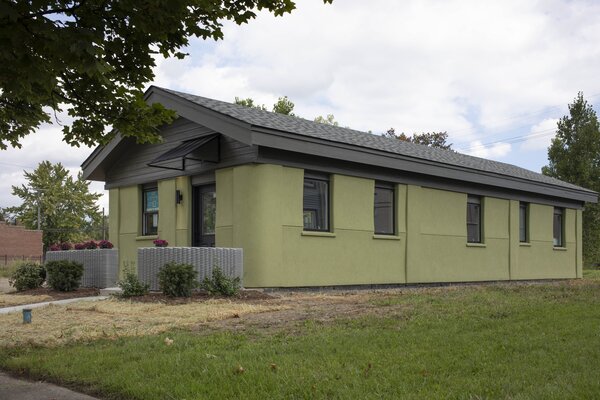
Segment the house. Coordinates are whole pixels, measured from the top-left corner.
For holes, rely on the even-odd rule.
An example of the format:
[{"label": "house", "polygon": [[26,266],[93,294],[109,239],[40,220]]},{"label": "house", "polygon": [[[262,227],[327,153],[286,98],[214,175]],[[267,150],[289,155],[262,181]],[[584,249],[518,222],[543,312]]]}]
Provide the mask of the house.
[{"label": "house", "polygon": [[138,145],[133,139],[117,137],[105,147],[98,147],[82,165],[85,178],[105,182],[109,192],[110,238],[120,250],[120,263],[134,262],[138,246],[151,246],[155,238],[167,239],[171,246],[241,247],[244,251],[244,283],[246,287],[286,287],[575,278],[582,276],[582,208],[586,202],[597,202],[596,192],[511,165],[283,115],[151,86],[146,95],[147,102],[158,102],[178,112],[179,119],[160,130],[165,143]]}]

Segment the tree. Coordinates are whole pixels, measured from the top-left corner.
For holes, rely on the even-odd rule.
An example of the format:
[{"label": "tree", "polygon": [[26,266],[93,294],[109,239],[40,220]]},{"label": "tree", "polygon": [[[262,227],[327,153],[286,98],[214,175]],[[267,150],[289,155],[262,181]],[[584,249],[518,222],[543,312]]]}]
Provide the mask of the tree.
[{"label": "tree", "polygon": [[[558,121],[556,134],[548,150],[548,156],[549,164],[542,168],[542,173],[595,191],[600,191],[600,126],[596,113],[583,97],[583,93],[579,92],[573,103],[568,105],[569,115],[564,116]],[[600,263],[600,205],[587,203],[583,211],[583,254],[585,265]]]},{"label": "tree", "polygon": [[20,206],[8,208],[4,211],[14,214],[28,229],[37,229],[38,223],[38,205],[40,216],[40,225],[43,232],[44,249],[54,243],[69,241],[80,241],[89,237],[83,232],[88,225],[101,221],[101,216],[95,203],[100,198],[99,194],[89,192],[89,183],[83,177],[80,172],[75,180],[60,163],[53,164],[48,161],[42,161],[33,172],[23,172],[28,185],[12,186],[12,194],[20,198],[23,202]]},{"label": "tree", "polygon": [[156,127],[171,122],[177,115],[159,104],[147,105],[143,98],[143,87],[153,80],[154,55],[183,58],[188,55],[181,50],[189,44],[189,37],[218,40],[223,38],[222,24],[224,20],[231,20],[238,24],[244,24],[256,17],[257,10],[267,10],[278,17],[295,9],[294,0],[247,0],[243,1],[203,0],[147,0],[142,2],[115,0],[58,0],[16,1],[0,1],[0,126],[0,150],[8,146],[19,147],[22,138],[31,133],[43,123],[52,121],[52,115],[65,110],[74,119],[72,124],[63,126],[64,140],[72,145],[106,143],[118,132],[123,136],[136,137],[138,142],[156,142],[161,139]]},{"label": "tree", "polygon": [[432,147],[435,147],[447,150],[451,150],[452,144],[447,143],[448,136],[447,132],[430,132],[418,134],[416,133],[409,137],[403,133],[396,135],[394,128],[390,128],[384,135],[384,136],[410,142]]},{"label": "tree", "polygon": [[243,99],[236,96],[234,102],[234,104],[241,105],[247,107],[259,109],[265,111],[267,110],[265,106],[263,105],[254,104],[254,99],[250,98]]},{"label": "tree", "polygon": [[[272,111],[276,113],[293,116],[297,116],[292,112],[295,106],[293,102],[289,100],[287,96],[280,97],[273,106]],[[248,97],[244,99],[236,96],[234,102],[234,104],[240,105],[252,108],[261,109],[259,110],[267,111],[266,106],[255,103],[254,99]]]},{"label": "tree", "polygon": [[278,101],[273,105],[273,112],[286,115],[292,116],[296,116],[293,112],[293,110],[295,106],[293,102],[289,100],[287,96],[282,96],[284,97],[279,97]]},{"label": "tree", "polygon": [[111,239],[108,237],[109,227],[109,216],[100,214],[99,218],[90,219],[85,221],[81,228],[83,235],[90,239],[98,241],[105,239]]},{"label": "tree", "polygon": [[326,124],[326,125],[339,126],[338,122],[336,120],[335,122],[334,116],[333,114],[329,114],[325,117],[321,116],[317,116],[314,120],[316,122]]}]

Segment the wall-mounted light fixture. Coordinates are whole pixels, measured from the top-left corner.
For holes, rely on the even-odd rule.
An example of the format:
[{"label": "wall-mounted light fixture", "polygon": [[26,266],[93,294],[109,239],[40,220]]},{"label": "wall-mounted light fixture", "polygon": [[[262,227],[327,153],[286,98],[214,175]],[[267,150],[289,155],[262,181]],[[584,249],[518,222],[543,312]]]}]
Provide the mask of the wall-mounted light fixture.
[{"label": "wall-mounted light fixture", "polygon": [[183,196],[180,190],[176,190],[176,204],[181,204],[183,200]]}]

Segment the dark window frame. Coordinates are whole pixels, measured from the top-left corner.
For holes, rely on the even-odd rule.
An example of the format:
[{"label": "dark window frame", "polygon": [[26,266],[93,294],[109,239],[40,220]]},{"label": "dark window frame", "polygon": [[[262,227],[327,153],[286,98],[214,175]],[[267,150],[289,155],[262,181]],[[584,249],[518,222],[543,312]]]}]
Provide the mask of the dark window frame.
[{"label": "dark window frame", "polygon": [[[561,207],[554,207],[553,214],[553,247],[561,248],[565,246],[565,209]],[[558,228],[558,232],[560,236],[557,238],[556,233],[557,235],[557,228],[556,224],[557,220],[556,217],[560,215],[560,225]]]},{"label": "dark window frame", "polygon": [[[466,220],[467,234],[467,243],[480,244],[484,243],[483,240],[483,211],[482,213],[483,200],[481,196],[475,195],[467,195],[467,216]],[[469,221],[469,209],[472,207],[477,210],[477,222]],[[477,226],[477,233],[476,237],[472,237],[470,234],[469,226]]]},{"label": "dark window frame", "polygon": [[519,202],[519,243],[530,243],[530,225],[529,221],[530,217],[530,204],[526,202]]},{"label": "dark window frame", "polygon": [[387,191],[391,192],[391,231],[385,231],[377,228],[377,220],[375,217],[376,205],[374,202],[374,234],[379,235],[389,235],[393,236],[397,234],[397,224],[396,220],[397,216],[396,203],[396,190],[394,184],[384,182],[376,181],[374,189],[374,201],[377,194],[378,189]]},{"label": "dark window frame", "polygon": [[[303,230],[310,232],[331,232],[331,182],[330,175],[316,172],[305,171],[303,182]],[[318,182],[326,184],[326,206],[324,210],[321,210],[324,212],[325,228],[314,228],[306,227],[305,223],[304,216],[307,211],[317,214],[319,210],[311,209],[306,209],[305,198],[306,194],[304,191],[304,187],[308,181]]]},{"label": "dark window frame", "polygon": [[[157,222],[156,231],[150,230],[147,224],[147,216],[152,215],[157,215],[157,221],[159,217],[159,209],[155,211],[147,211],[147,200],[146,193],[155,191],[157,194],[157,203],[158,201],[158,188],[157,184],[147,184],[142,186],[142,236],[154,236],[158,234],[158,220]],[[158,204],[158,208],[160,209],[160,204]]]}]

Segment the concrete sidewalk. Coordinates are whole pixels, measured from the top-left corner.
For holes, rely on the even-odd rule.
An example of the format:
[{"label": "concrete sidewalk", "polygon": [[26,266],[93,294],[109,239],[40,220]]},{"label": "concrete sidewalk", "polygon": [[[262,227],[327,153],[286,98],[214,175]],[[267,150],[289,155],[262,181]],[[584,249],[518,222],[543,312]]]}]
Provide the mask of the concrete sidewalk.
[{"label": "concrete sidewalk", "polygon": [[5,400],[94,400],[98,400],[97,398],[79,393],[51,384],[43,382],[34,382],[13,378],[0,372],[0,399]]},{"label": "concrete sidewalk", "polygon": [[14,290],[9,284],[9,279],[7,278],[0,278],[0,293],[7,293]]},{"label": "concrete sidewalk", "polygon": [[0,314],[6,314],[14,312],[19,312],[25,309],[33,309],[38,308],[45,307],[49,305],[59,305],[72,303],[82,301],[96,301],[108,299],[108,296],[93,296],[91,297],[84,297],[67,299],[50,301],[31,304],[13,306],[2,308],[0,308]]}]

